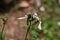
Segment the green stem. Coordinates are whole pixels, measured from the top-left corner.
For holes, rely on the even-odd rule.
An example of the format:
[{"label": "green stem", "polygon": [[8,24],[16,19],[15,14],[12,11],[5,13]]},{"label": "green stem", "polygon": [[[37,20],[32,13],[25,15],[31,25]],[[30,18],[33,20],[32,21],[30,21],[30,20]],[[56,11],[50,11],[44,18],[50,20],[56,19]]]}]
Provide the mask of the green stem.
[{"label": "green stem", "polygon": [[30,29],[31,24],[31,20],[30,22],[30,25],[28,26],[25,38],[25,40],[27,40],[28,33]]},{"label": "green stem", "polygon": [[1,40],[3,40],[3,33],[5,26],[5,25],[4,23],[2,28],[1,35]]}]

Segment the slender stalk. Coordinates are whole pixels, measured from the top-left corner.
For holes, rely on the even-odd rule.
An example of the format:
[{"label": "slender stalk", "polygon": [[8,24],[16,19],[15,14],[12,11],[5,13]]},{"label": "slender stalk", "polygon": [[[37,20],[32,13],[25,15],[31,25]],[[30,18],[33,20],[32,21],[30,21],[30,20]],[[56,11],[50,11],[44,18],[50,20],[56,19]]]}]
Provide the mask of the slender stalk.
[{"label": "slender stalk", "polygon": [[30,23],[29,21],[30,25],[28,26],[25,38],[25,40],[27,40],[28,33],[30,29],[31,23],[31,20]]},{"label": "slender stalk", "polygon": [[3,40],[3,33],[5,26],[5,24],[3,24],[1,34],[1,40]]}]

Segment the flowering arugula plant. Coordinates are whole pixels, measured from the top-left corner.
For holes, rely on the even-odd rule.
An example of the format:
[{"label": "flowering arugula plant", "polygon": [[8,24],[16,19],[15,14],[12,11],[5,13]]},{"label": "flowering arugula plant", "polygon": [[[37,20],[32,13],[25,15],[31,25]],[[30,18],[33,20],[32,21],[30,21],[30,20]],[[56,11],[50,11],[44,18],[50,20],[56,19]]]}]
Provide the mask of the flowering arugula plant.
[{"label": "flowering arugula plant", "polygon": [[[37,13],[33,13],[35,14],[31,17],[30,18],[29,20],[32,20],[32,18],[39,21],[38,29],[42,30],[41,29],[41,23],[42,23],[40,18],[38,17]],[[27,19],[30,14],[28,14],[23,17],[17,18],[21,20],[23,19]]]},{"label": "flowering arugula plant", "polygon": [[[37,13],[34,13],[34,15],[32,17],[31,14],[28,14],[23,17],[17,19],[23,20],[22,19],[27,19],[30,23],[28,29],[27,29],[27,32],[29,32],[31,35],[32,33],[30,33],[29,31],[30,31],[30,29],[32,29],[33,27],[32,27],[32,24],[31,24],[33,22],[33,20],[37,20],[39,23],[37,27],[38,30],[42,30],[42,28],[41,28],[41,21],[40,18],[38,16]],[[25,34],[28,35],[28,33]],[[28,37],[26,36],[26,37]],[[32,31],[32,30],[31,30]],[[26,39],[25,40],[26,40]]]}]

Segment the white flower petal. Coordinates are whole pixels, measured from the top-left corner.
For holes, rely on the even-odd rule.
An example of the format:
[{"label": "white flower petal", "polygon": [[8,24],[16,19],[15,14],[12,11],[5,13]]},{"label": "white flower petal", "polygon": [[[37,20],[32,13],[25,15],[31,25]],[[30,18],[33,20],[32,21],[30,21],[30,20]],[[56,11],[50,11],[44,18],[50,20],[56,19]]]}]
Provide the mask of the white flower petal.
[{"label": "white flower petal", "polygon": [[38,16],[37,13],[34,13],[33,18],[36,18]]},{"label": "white flower petal", "polygon": [[23,19],[26,19],[26,17],[20,17],[22,18],[17,18],[21,20]]},{"label": "white flower petal", "polygon": [[42,22],[40,20],[38,27],[39,30],[43,29],[41,28],[41,24]]},{"label": "white flower petal", "polygon": [[38,16],[36,12],[33,14],[36,16]]},{"label": "white flower petal", "polygon": [[25,19],[29,16],[26,15],[23,17],[17,18],[21,20],[24,19]]},{"label": "white flower petal", "polygon": [[36,18],[38,21],[40,19],[37,14],[38,13],[34,13],[33,18]]},{"label": "white flower petal", "polygon": [[35,18],[38,20],[41,18],[37,17]]}]

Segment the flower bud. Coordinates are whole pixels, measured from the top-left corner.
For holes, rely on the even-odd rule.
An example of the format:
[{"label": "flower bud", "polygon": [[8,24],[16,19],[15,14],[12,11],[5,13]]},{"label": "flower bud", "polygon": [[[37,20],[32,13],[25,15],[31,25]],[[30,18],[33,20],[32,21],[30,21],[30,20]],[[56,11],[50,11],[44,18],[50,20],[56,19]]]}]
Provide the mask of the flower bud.
[{"label": "flower bud", "polygon": [[8,20],[7,17],[3,16],[5,17],[2,17],[3,24],[6,24],[7,20]]}]

